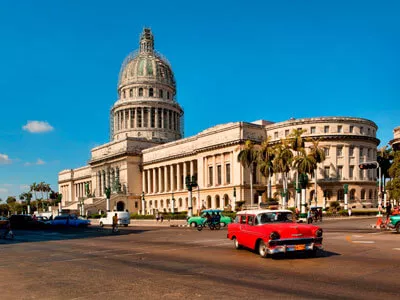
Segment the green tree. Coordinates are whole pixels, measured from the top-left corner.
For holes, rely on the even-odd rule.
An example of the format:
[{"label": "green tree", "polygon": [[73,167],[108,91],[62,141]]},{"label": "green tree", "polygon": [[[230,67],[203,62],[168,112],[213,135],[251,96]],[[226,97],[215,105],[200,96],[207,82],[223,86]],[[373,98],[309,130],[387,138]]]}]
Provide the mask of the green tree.
[{"label": "green tree", "polygon": [[[312,175],[315,169],[317,164],[316,161],[312,155],[306,153],[305,149],[301,149],[298,154],[294,159],[294,166],[298,171],[301,174],[308,174]],[[306,195],[305,191],[305,187],[303,185],[302,190],[302,194],[301,198],[302,203],[301,208],[301,213],[303,214],[305,213]]]},{"label": "green tree", "polygon": [[400,151],[396,151],[393,155],[394,158],[392,163],[389,169],[388,170],[388,175],[390,176],[391,180],[387,183],[386,188],[386,189],[389,193],[389,199],[394,200],[399,200],[400,198]]},{"label": "green tree", "polygon": [[271,138],[269,135],[261,144],[261,145],[258,150],[258,161],[257,165],[261,174],[265,177],[268,178],[267,199],[271,198],[272,196],[271,189],[272,191],[271,184],[271,178],[273,174],[273,161],[275,157],[275,151],[273,147],[272,147],[270,143]]},{"label": "green tree", "polygon": [[318,202],[317,195],[317,180],[318,174],[317,167],[318,169],[318,164],[323,162],[326,159],[325,154],[324,147],[319,146],[319,140],[315,139],[310,140],[312,144],[310,147],[310,152],[309,154],[314,158],[316,165],[315,163],[314,177],[315,183],[314,196],[315,204],[317,207]]},{"label": "green tree", "polygon": [[37,196],[36,192],[38,191],[38,184],[37,186],[36,182],[35,182],[31,184],[30,187],[30,192],[34,192],[33,193],[35,197],[35,200],[37,200]]},{"label": "green tree", "polygon": [[[289,142],[291,149],[297,154],[294,156],[299,156],[300,151],[305,148],[305,140],[303,136],[302,135],[307,131],[303,129],[293,129],[288,138],[290,142]],[[299,170],[295,168],[296,170],[296,201],[295,206],[297,207],[300,197],[299,190],[300,192],[299,185]]]},{"label": "green tree", "polygon": [[283,197],[283,208],[286,208],[287,204],[288,189],[287,182],[287,176],[292,167],[293,157],[293,153],[291,150],[291,148],[286,140],[282,140],[280,144],[279,144],[274,148],[274,152],[273,167],[275,173],[279,173],[282,175]]},{"label": "green tree", "polygon": [[32,193],[28,192],[26,192],[22,193],[19,197],[19,199],[25,201],[27,206],[27,211],[29,215],[30,213],[31,208],[30,205],[31,205]]},{"label": "green tree", "polygon": [[253,204],[254,195],[253,194],[253,179],[254,165],[257,161],[258,156],[258,152],[255,146],[252,141],[248,140],[247,140],[242,150],[239,152],[238,157],[238,162],[244,167],[245,167],[249,168],[250,172],[250,186],[251,202],[249,203]]}]

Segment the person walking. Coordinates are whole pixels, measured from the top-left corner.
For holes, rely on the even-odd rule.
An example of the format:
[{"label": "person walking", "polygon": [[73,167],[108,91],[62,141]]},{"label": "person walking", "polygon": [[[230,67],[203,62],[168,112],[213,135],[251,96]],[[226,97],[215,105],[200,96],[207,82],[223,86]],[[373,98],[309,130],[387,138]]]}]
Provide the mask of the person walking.
[{"label": "person walking", "polygon": [[389,200],[386,206],[386,217],[388,220],[391,214],[392,205],[391,204]]},{"label": "person walking", "polygon": [[352,210],[350,206],[348,209],[348,214],[350,218],[352,214]]},{"label": "person walking", "polygon": [[112,232],[114,233],[118,232],[118,217],[116,212],[112,219]]},{"label": "person walking", "polygon": [[310,208],[307,213],[307,223],[310,224],[313,222],[311,210]]}]

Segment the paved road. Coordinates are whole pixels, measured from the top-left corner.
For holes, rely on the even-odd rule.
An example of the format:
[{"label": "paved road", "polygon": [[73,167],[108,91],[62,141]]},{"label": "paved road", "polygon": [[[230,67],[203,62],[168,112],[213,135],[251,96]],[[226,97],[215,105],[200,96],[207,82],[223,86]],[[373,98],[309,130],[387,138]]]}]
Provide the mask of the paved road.
[{"label": "paved road", "polygon": [[110,230],[96,227],[82,230],[72,230],[53,232],[17,232],[16,241],[0,241],[0,273],[5,280],[0,281],[1,299],[112,299],[116,297],[122,299],[179,299],[183,298],[240,299],[260,298],[283,299],[398,299],[397,273],[400,268],[400,235],[370,228],[375,219],[326,220],[321,224],[325,232],[325,254],[317,258],[297,257],[293,256],[282,259],[263,259],[253,252],[245,250],[234,250],[231,241],[226,239],[226,230],[215,231],[205,230],[198,232],[192,228],[140,227],[136,226],[122,229],[120,235],[111,235]]}]

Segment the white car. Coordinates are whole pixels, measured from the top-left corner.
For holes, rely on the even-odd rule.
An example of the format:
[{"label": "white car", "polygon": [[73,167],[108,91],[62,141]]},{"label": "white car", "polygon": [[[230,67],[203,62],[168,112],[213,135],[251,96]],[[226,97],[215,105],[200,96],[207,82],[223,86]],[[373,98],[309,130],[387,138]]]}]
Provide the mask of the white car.
[{"label": "white car", "polygon": [[117,214],[118,220],[118,225],[122,225],[126,227],[130,224],[130,212],[114,211],[112,212],[107,212],[106,216],[101,218],[100,217],[99,224],[102,227],[106,225],[110,225],[110,227],[113,223],[113,219],[112,221],[114,215]]}]

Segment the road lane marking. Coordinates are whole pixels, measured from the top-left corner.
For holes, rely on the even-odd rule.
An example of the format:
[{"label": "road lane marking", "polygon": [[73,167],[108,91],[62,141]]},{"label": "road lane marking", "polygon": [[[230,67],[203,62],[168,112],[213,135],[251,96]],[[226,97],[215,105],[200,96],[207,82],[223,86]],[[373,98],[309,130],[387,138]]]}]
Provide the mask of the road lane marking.
[{"label": "road lane marking", "polygon": [[400,251],[400,248],[393,248],[393,250],[397,250]]},{"label": "road lane marking", "polygon": [[367,244],[372,244],[376,242],[374,241],[352,241],[352,243]]},{"label": "road lane marking", "polygon": [[351,235],[356,238],[360,238],[364,236],[361,235]]}]

